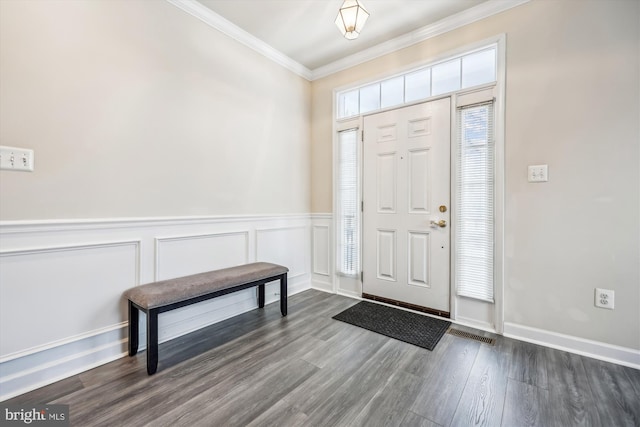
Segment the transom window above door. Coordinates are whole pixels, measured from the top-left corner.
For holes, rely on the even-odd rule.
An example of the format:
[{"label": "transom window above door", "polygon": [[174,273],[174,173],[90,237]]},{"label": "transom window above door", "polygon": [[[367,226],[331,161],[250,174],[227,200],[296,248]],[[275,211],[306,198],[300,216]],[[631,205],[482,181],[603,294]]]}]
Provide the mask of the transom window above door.
[{"label": "transom window above door", "polygon": [[496,82],[497,59],[496,54],[497,46],[493,44],[471,52],[436,63],[409,71],[380,81],[337,93],[337,120],[353,117],[383,109],[399,106],[435,96],[489,83]]}]

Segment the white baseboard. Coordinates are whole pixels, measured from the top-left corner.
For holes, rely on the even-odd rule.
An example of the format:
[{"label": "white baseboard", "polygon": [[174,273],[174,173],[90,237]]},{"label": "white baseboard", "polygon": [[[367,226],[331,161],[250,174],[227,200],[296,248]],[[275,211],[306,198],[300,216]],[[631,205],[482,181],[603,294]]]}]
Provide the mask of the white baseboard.
[{"label": "white baseboard", "polygon": [[362,300],[362,296],[359,294],[355,292],[341,289],[336,290],[336,294],[340,295],[359,300]]},{"label": "white baseboard", "polygon": [[0,364],[0,402],[69,377],[110,362],[126,355],[127,339],[121,337],[126,336],[126,325],[118,329],[83,338],[54,347],[50,347],[21,357],[17,357]]},{"label": "white baseboard", "polygon": [[318,280],[316,279],[312,279],[311,286],[311,288],[321,291],[331,293],[335,293],[333,289],[333,284],[327,281]]},{"label": "white baseboard", "polygon": [[449,319],[452,323],[477,329],[496,334],[496,328],[491,324],[487,322],[480,321],[473,319],[467,318],[459,316],[454,319]]},{"label": "white baseboard", "polygon": [[331,294],[336,294],[332,289],[328,289],[326,286],[318,285],[318,283],[312,282],[311,289]]},{"label": "white baseboard", "polygon": [[640,351],[633,349],[590,340],[526,326],[507,322],[504,322],[504,336],[581,355],[637,369],[640,369]]}]

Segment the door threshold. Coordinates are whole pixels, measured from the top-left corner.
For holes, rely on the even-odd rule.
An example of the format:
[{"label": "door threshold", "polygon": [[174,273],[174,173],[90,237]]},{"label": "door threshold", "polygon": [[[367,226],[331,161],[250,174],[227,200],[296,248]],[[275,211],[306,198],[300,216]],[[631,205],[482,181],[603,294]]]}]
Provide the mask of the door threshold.
[{"label": "door threshold", "polygon": [[362,298],[380,302],[400,307],[422,312],[441,317],[446,318],[450,318],[450,313],[443,311],[417,305],[396,300],[387,298],[365,293],[362,293]]}]

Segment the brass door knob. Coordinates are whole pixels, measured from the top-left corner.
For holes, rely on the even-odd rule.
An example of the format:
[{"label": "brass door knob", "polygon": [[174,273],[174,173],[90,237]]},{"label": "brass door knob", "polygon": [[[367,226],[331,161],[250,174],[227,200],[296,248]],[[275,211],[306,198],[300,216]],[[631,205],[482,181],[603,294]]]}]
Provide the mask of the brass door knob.
[{"label": "brass door knob", "polygon": [[447,224],[445,220],[440,220],[438,221],[432,220],[430,221],[432,226],[435,226],[443,228],[446,227],[446,223]]}]

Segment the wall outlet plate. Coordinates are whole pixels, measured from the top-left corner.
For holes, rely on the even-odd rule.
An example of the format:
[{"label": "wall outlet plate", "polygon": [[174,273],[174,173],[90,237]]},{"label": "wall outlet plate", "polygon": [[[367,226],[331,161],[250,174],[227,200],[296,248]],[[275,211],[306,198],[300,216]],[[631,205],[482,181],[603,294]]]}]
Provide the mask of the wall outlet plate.
[{"label": "wall outlet plate", "polygon": [[528,182],[548,182],[548,165],[529,165],[528,168]]},{"label": "wall outlet plate", "polygon": [[597,307],[614,310],[615,294],[613,290],[604,289],[600,288],[595,288],[595,306]]}]

